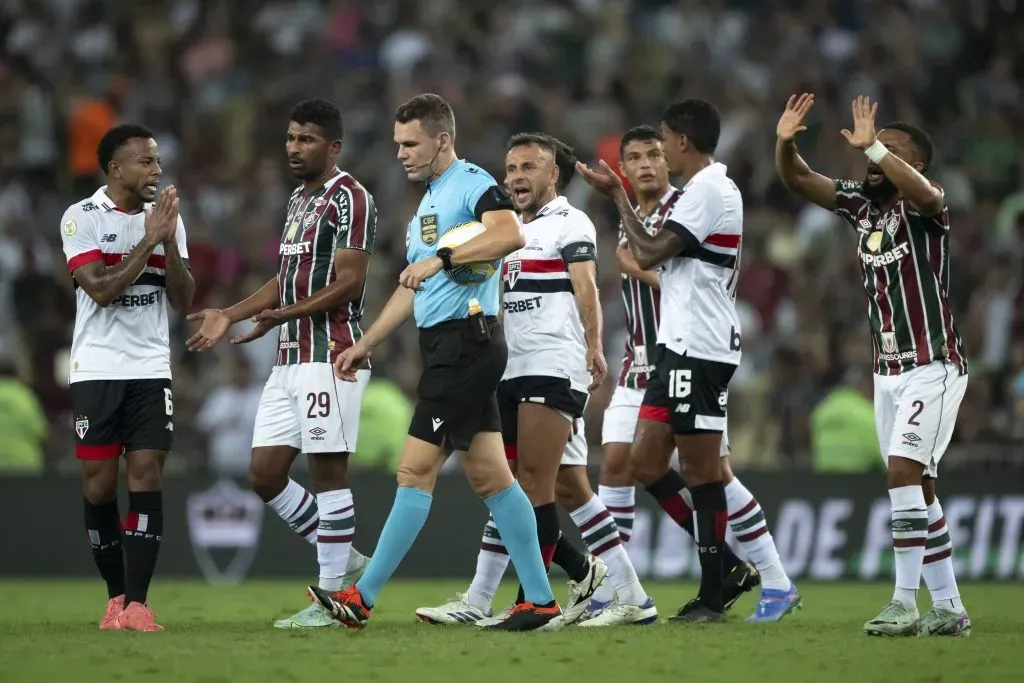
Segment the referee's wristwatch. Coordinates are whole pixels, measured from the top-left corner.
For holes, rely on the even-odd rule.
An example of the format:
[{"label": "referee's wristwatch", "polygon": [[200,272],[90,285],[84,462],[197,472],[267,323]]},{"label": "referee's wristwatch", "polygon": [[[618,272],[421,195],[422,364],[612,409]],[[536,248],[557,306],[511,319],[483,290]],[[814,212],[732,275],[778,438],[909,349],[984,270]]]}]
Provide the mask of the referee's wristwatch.
[{"label": "referee's wristwatch", "polygon": [[436,256],[442,260],[444,270],[450,272],[453,270],[453,266],[451,262],[452,250],[450,247],[443,247],[436,250]]}]

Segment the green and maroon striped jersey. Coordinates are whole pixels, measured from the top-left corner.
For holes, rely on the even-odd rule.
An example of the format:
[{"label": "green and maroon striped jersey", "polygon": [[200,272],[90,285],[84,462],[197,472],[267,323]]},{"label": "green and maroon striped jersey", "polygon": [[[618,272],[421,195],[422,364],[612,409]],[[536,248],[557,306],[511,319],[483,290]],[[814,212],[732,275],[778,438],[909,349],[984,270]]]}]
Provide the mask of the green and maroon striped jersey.
[{"label": "green and maroon striped jersey", "polygon": [[836,213],[854,227],[858,235],[858,252],[868,304],[869,321],[875,356],[875,374],[894,375],[939,360],[948,360],[958,368],[961,375],[967,374],[967,362],[962,339],[955,325],[948,297],[950,277],[949,258],[949,216],[946,208],[934,216],[925,216],[900,197],[889,211],[883,212],[863,194],[861,181],[836,180]]},{"label": "green and maroon striped jersey", "polygon": [[[627,335],[623,360],[618,379],[618,385],[629,389],[645,389],[649,372],[654,369],[654,359],[649,356],[655,351],[660,320],[660,291],[630,276],[621,274],[621,289],[626,317]],[[680,192],[671,186],[652,212],[644,217],[644,227],[652,236],[659,230],[674,197]],[[620,227],[620,243],[624,238],[624,233]]]},{"label": "green and maroon striped jersey", "polygon": [[[377,216],[372,195],[349,174],[340,171],[321,187],[306,195],[301,186],[293,192],[288,203],[286,223],[280,242],[278,276],[280,305],[284,307],[299,302],[335,281],[335,254],[338,249],[373,251]],[[332,311],[290,321],[280,327],[278,365],[317,362],[332,362],[339,353],[350,347],[361,338],[360,320],[363,315],[365,285],[358,298]]]}]

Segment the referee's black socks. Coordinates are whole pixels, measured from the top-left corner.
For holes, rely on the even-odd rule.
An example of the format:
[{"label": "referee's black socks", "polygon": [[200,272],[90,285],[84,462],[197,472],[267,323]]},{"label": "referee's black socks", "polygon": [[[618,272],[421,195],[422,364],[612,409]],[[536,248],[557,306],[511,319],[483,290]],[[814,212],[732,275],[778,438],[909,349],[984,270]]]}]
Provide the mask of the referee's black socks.
[{"label": "referee's black socks", "polygon": [[162,538],[163,516],[162,491],[129,492],[129,511],[125,525],[124,544],[125,567],[125,607],[132,602],[146,603],[148,590],[154,571]]},{"label": "referee's black socks", "polygon": [[98,504],[91,503],[88,499],[84,499],[84,518],[88,537],[96,566],[107,586],[109,599],[125,594],[125,570],[118,504],[116,499]]}]

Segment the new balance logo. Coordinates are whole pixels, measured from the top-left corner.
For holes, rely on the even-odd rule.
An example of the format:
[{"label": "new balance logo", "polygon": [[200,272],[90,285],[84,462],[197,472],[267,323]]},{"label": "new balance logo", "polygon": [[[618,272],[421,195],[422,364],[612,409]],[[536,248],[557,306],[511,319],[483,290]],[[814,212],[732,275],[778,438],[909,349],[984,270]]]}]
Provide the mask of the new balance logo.
[{"label": "new balance logo", "polygon": [[690,409],[690,404],[678,404],[673,411],[676,413],[680,413],[684,414],[689,413]]},{"label": "new balance logo", "polygon": [[103,243],[112,243],[116,241],[117,235],[115,234],[103,234],[100,241]]},{"label": "new balance logo", "polygon": [[435,418],[432,418],[433,431],[437,431],[443,424],[444,420],[439,419]]}]

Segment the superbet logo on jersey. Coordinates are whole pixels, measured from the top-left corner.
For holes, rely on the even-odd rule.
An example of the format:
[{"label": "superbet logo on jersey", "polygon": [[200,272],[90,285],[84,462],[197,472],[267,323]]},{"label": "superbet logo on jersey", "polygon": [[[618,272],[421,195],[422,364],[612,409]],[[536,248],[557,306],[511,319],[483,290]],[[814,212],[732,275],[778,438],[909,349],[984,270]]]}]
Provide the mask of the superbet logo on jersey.
[{"label": "superbet logo on jersey", "polygon": [[904,242],[885,252],[880,254],[874,254],[862,252],[860,254],[861,258],[866,265],[876,267],[883,267],[901,260],[909,254],[910,250],[909,244]]},{"label": "superbet logo on jersey", "polygon": [[291,244],[281,244],[279,248],[279,254],[283,256],[293,256],[311,253],[311,242],[309,241],[302,242]]}]

